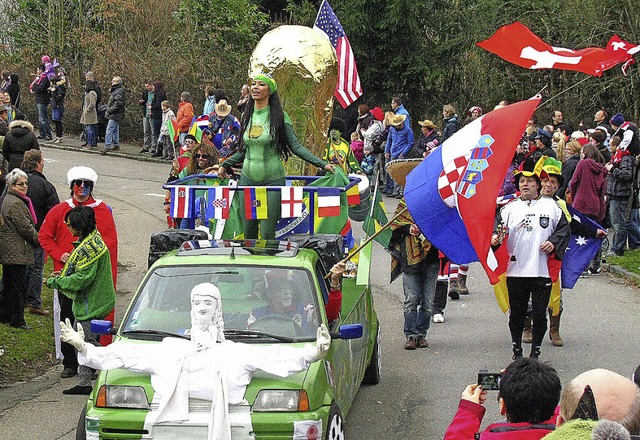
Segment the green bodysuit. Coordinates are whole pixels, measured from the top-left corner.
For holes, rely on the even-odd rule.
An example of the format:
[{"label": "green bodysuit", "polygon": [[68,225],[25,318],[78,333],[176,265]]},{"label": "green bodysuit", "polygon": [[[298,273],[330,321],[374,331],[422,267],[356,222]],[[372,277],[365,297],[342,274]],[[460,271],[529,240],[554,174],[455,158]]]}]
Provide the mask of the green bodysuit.
[{"label": "green bodysuit", "polygon": [[[270,107],[259,110],[254,109],[249,125],[246,129],[243,138],[244,148],[224,161],[224,165],[233,167],[242,164],[242,172],[238,185],[253,186],[282,186],[286,184],[285,170],[275,142],[270,133]],[[248,239],[258,239],[258,225],[260,226],[262,239],[275,239],[276,224],[280,217],[280,191],[267,191],[268,215],[267,220],[246,220],[244,209],[244,203],[240,202],[241,212],[244,223],[244,237]],[[324,168],[328,163],[316,156],[299,142],[294,132],[289,116],[285,112],[285,133],[288,145],[293,154],[319,168]]]}]

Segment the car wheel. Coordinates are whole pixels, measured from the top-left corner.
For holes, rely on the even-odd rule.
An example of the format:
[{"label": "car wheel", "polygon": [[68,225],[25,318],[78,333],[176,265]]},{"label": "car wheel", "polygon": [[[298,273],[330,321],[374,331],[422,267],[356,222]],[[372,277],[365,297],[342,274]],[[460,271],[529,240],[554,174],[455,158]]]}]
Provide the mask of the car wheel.
[{"label": "car wheel", "polygon": [[86,404],[85,404],[80,416],[77,426],[76,433],[76,440],[86,440],[86,427],[85,423],[86,413]]},{"label": "car wheel", "polygon": [[334,402],[331,407],[329,415],[326,433],[325,438],[327,440],[345,440],[344,427],[344,423],[342,415],[338,407]]},{"label": "car wheel", "polygon": [[371,385],[375,385],[379,383],[381,378],[381,344],[380,325],[378,325],[378,329],[370,362],[364,374],[362,382],[364,384]]}]

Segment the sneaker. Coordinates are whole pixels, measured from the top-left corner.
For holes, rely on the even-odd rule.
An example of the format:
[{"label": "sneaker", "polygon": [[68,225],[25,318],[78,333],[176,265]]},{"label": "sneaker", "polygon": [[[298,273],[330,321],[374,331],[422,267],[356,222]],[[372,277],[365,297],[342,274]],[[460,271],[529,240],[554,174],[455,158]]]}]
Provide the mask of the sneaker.
[{"label": "sneaker", "polygon": [[419,337],[418,335],[417,343],[416,343],[418,348],[428,348],[429,345],[425,337],[425,336],[420,335]]},{"label": "sneaker", "polygon": [[408,337],[404,345],[404,349],[407,350],[415,350],[417,347],[416,343],[416,339],[412,337]]},{"label": "sneaker", "polygon": [[435,314],[433,317],[433,322],[436,323],[443,323],[445,322],[445,318],[444,318],[443,314]]},{"label": "sneaker", "polygon": [[120,151],[120,146],[118,145],[114,145],[113,148],[114,151]]},{"label": "sneaker", "polygon": [[587,271],[583,271],[580,276],[580,278],[588,278],[589,276],[589,272]]},{"label": "sneaker", "polygon": [[139,152],[140,154],[144,153],[148,153],[149,151],[150,150],[146,148],[142,148]]},{"label": "sneaker", "polygon": [[538,359],[541,353],[541,350],[539,346],[533,346],[530,353],[529,357],[532,358]]},{"label": "sneaker", "polygon": [[589,268],[588,271],[589,274],[592,275],[599,275],[601,272],[601,268],[595,269]]},{"label": "sneaker", "polygon": [[624,255],[624,253],[617,253],[613,251],[610,251],[606,253],[605,257],[619,257]]}]

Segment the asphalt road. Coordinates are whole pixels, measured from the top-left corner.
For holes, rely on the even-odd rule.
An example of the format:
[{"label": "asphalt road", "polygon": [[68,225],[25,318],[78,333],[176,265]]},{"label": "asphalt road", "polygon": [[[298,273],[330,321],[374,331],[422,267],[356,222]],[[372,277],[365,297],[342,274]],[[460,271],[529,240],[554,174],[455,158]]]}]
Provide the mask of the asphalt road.
[{"label": "asphalt road", "polygon": [[[448,304],[444,324],[433,324],[427,336],[429,349],[410,351],[403,350],[402,285],[400,279],[389,285],[389,256],[375,244],[371,280],[374,291],[376,308],[382,324],[383,362],[382,382],[378,385],[361,388],[346,421],[347,439],[393,438],[440,439],[456,410],[460,394],[467,384],[475,382],[478,370],[498,371],[509,363],[511,354],[506,316],[499,311],[488,282],[479,265],[472,266],[469,278],[470,295]],[[146,270],[147,253],[150,234],[165,227],[162,203],[164,195],[160,185],[166,179],[168,165],[107,156],[92,155],[45,148],[45,174],[57,187],[61,198],[67,198],[66,171],[75,164],[92,166],[100,177],[94,193],[113,207],[120,240],[118,296],[118,319],[123,314],[124,307]],[[604,367],[628,376],[638,365],[636,334],[639,322],[639,291],[606,274],[580,280],[576,289],[565,292],[561,333],[566,342],[563,348],[552,347],[548,339],[544,342],[542,357],[557,369],[564,383],[581,372],[593,368]],[[0,390],[0,439],[74,439],[76,423],[86,397],[61,395],[62,390],[75,384],[75,379],[59,379],[61,367],[57,366],[39,378]],[[488,411],[483,425],[501,419],[495,402],[490,396],[486,404]],[[393,213],[396,200],[387,200],[387,212]]]}]

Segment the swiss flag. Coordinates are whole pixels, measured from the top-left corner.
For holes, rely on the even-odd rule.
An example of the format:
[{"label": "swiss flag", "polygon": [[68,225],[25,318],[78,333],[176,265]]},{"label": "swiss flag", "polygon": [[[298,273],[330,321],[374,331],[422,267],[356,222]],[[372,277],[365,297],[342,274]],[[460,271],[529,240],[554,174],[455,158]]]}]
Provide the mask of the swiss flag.
[{"label": "swiss flag", "polygon": [[520,22],[515,22],[500,28],[488,39],[477,43],[478,46],[499,56],[507,61],[528,69],[545,69],[549,68],[578,71],[595,76],[601,76],[604,71],[610,69],[619,63],[629,61],[637,51],[633,52],[635,45],[622,41],[616,36],[612,37],[606,48],[593,47],[577,50],[559,47],[554,47],[543,41],[528,28]]}]

